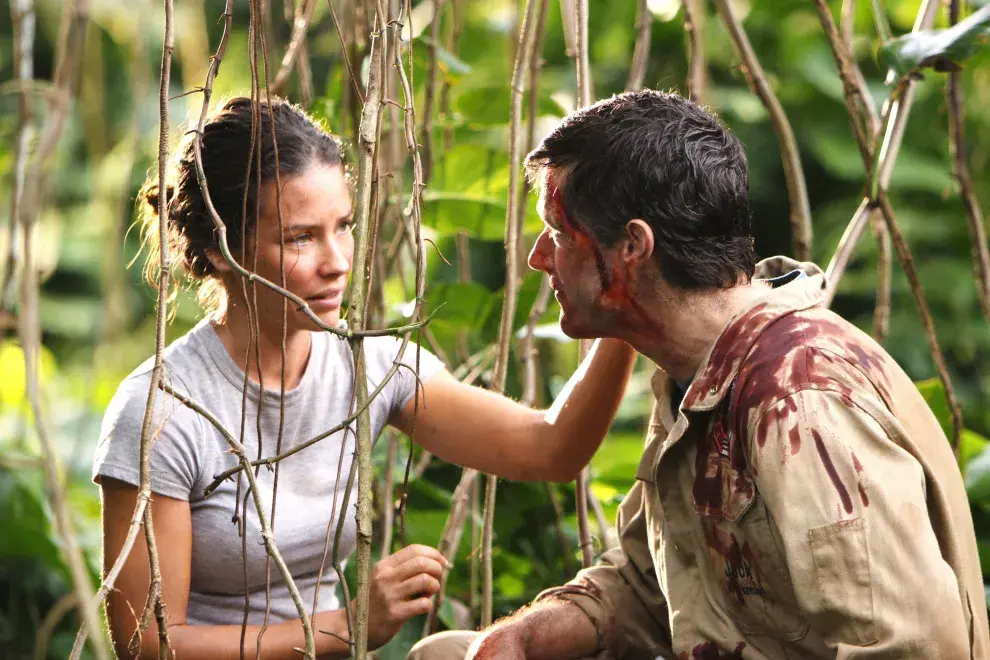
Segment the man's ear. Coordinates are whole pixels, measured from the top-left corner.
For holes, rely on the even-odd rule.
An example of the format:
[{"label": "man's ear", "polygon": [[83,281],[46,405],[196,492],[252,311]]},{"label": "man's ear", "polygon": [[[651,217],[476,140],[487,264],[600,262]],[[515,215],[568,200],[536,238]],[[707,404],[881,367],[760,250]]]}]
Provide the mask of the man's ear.
[{"label": "man's ear", "polygon": [[232,267],[223,257],[219,250],[212,248],[206,248],[205,253],[207,258],[218,273],[228,273],[232,271]]},{"label": "man's ear", "polygon": [[623,241],[622,259],[631,266],[645,263],[651,258],[654,248],[654,234],[652,228],[644,221],[639,218],[628,221],[625,227],[625,235]]}]

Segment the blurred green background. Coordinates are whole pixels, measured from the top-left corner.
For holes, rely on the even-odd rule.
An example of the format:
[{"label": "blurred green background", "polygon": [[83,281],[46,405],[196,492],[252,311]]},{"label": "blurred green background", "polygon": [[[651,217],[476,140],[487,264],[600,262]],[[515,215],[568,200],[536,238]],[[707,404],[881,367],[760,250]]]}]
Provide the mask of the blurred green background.
[{"label": "blurred green background", "polygon": [[[97,577],[100,534],[98,492],[88,476],[103,411],[120,380],[154,351],[154,291],[143,282],[133,199],[146,174],[155,167],[163,9],[143,1],[92,0],[78,92],[56,155],[36,243],[44,271],[42,299],[44,393],[66,474],[76,529]],[[447,302],[432,325],[436,341],[454,367],[495,339],[504,272],[503,236],[508,177],[509,88],[519,7],[510,0],[457,3],[462,34],[453,48],[448,40],[456,19],[451,1],[440,12],[440,78],[448,99],[434,110],[434,169],[422,215],[429,234],[452,266],[428,250],[427,304]],[[966,478],[986,569],[990,570],[990,454],[983,451],[990,428],[990,329],[978,306],[963,208],[950,170],[943,74],[929,72],[920,86],[889,194],[918,266],[964,413]],[[792,123],[801,150],[813,214],[815,260],[825,267],[862,196],[864,173],[842,100],[842,88],[813,4],[794,0],[753,0],[735,3],[758,55]],[[24,390],[23,356],[9,329],[0,346],[0,657],[30,657],[42,618],[70,587],[54,533]],[[496,616],[510,612],[547,586],[562,583],[579,567],[572,486],[501,483],[494,558]],[[710,12],[705,41],[709,75],[707,102],[739,136],[748,151],[757,250],[761,256],[789,253],[788,198],[777,144],[765,109],[744,83],[728,35]],[[650,402],[648,365],[641,362],[610,436],[592,463],[593,489],[610,516],[634,477]],[[596,98],[624,90],[634,44],[637,2],[590,0],[590,55]],[[355,130],[344,89],[349,83],[326,4],[317,2],[307,41],[315,95],[309,109],[345,138]],[[172,94],[200,87],[221,32],[222,0],[177,0]],[[890,332],[883,345],[913,377],[947,426],[948,415],[906,279],[895,262]],[[983,210],[990,208],[990,54],[985,47],[967,66],[964,77],[968,160]],[[574,107],[576,78],[565,48],[558,2],[548,3],[536,137]],[[678,0],[650,0],[652,38],[646,86],[685,90],[686,58],[683,12]],[[411,486],[406,541],[437,544],[461,470],[435,461]],[[866,231],[839,289],[833,308],[870,332],[876,285],[876,245]],[[556,309],[552,300],[540,340],[540,405],[550,400],[576,365],[577,346],[553,331]],[[238,1],[227,55],[214,88],[216,99],[249,91],[247,3]],[[5,85],[0,91],[0,220],[9,227],[18,95]],[[886,96],[869,2],[858,2],[854,49],[878,106]],[[37,78],[50,81],[61,3],[41,1],[34,57]],[[414,8],[414,81],[421,120],[429,58],[431,4],[419,1]],[[466,532],[447,593],[459,602],[470,603],[470,532]],[[412,298],[408,265],[404,278],[393,276],[383,287],[387,322],[401,319],[400,304]],[[290,36],[281,1],[272,0],[270,46],[273,73]],[[202,96],[194,94],[171,101],[173,143],[199,111]],[[887,0],[886,12],[896,34],[911,30],[919,0]],[[66,657],[79,621],[71,613],[58,624],[48,646],[47,657]],[[181,336],[200,316],[189,292],[180,294],[168,338]],[[0,81],[13,79],[11,22],[0,19]],[[422,629],[422,621],[407,627],[380,657],[401,657]],[[532,273],[523,282],[517,325],[521,326],[540,286]],[[508,392],[520,396],[519,360],[510,367]],[[530,245],[539,225],[530,196],[526,243]],[[558,527],[550,492],[563,502],[564,516]],[[286,93],[299,101],[298,79],[293,75]],[[386,462],[384,441],[375,450],[379,469]],[[440,617],[450,625],[456,613],[447,605]],[[40,111],[43,96],[35,89],[31,106]],[[0,16],[11,16],[7,0],[2,0]]]}]

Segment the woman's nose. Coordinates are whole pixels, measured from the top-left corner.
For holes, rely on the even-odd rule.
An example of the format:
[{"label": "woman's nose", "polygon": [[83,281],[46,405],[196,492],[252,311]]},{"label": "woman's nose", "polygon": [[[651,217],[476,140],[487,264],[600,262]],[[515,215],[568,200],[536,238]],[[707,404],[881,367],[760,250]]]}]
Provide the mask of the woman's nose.
[{"label": "woman's nose", "polygon": [[345,275],[349,273],[351,266],[351,261],[352,251],[348,251],[346,246],[344,245],[334,237],[330,237],[324,245],[320,266],[320,276],[327,277]]},{"label": "woman's nose", "polygon": [[551,259],[547,251],[547,245],[549,238],[547,231],[545,229],[538,237],[528,257],[528,264],[532,269],[540,271],[549,272],[551,268]]}]

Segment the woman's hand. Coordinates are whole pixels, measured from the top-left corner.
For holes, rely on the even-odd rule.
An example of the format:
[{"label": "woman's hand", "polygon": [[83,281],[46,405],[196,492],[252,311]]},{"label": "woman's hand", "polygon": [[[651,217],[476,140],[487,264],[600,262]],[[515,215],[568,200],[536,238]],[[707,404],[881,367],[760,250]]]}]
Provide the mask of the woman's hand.
[{"label": "woman's hand", "polygon": [[431,547],[413,544],[404,548],[377,563],[372,570],[371,578],[369,608],[368,649],[375,649],[387,643],[400,629],[407,619],[429,612],[432,607],[432,597],[439,591],[441,578],[447,561],[439,551]]}]

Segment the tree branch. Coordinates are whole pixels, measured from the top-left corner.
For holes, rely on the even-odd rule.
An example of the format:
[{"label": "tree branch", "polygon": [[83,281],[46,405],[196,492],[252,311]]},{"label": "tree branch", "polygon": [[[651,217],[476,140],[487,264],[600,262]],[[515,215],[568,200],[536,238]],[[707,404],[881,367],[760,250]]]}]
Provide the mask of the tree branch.
[{"label": "tree branch", "polygon": [[[852,34],[852,0],[848,0],[844,5],[843,28],[846,33],[841,38],[825,0],[816,0],[816,5],[821,23],[831,48],[843,86],[844,99],[856,143],[868,173],[873,164],[873,147],[881,127],[881,121],[877,114],[871,95],[860,70],[850,50]],[[878,213],[872,207],[868,216],[878,247],[878,267],[877,300],[874,315],[874,336],[879,342],[886,336],[889,324],[891,289],[891,272],[890,237]],[[851,223],[840,244],[840,249],[847,249],[846,240],[851,240],[847,252],[836,262],[839,252],[833,258],[834,278],[828,281],[828,299],[830,303],[863,227],[854,228]]]},{"label": "tree branch", "polygon": [[698,0],[683,0],[685,30],[687,30],[689,57],[687,83],[688,95],[691,100],[700,105],[704,105],[706,100],[707,74],[705,46],[705,27],[707,19],[707,4]]},{"label": "tree branch", "polygon": [[575,482],[576,512],[578,523],[578,533],[579,543],[582,559],[582,568],[588,568],[594,564],[594,550],[588,515],[588,503],[589,493],[590,469],[586,466],[579,474]]},{"label": "tree branch", "polygon": [[773,91],[744,30],[729,0],[715,0],[715,5],[730,34],[737,53],[742,61],[741,68],[752,91],[760,98],[770,115],[771,123],[780,143],[781,153],[790,204],[790,219],[795,259],[805,261],[810,259],[813,234],[807,189],[798,147],[790,124],[782,107]]},{"label": "tree branch", "polygon": [[[967,224],[972,242],[971,251],[978,298],[985,317],[990,321],[990,258],[981,210],[970,176],[966,149],[962,76],[960,72],[953,71],[948,74],[946,93],[948,109],[949,147],[953,160],[955,176],[959,186],[959,191],[966,213]],[[959,21],[960,5],[959,0],[950,0],[950,25],[955,25]]]},{"label": "tree branch", "polygon": [[[877,154],[876,147],[868,144],[861,131],[854,133],[871,180],[870,195],[861,205],[840,242],[840,248],[829,267],[836,279],[828,284],[833,295],[839,276],[855,241],[856,225],[861,223],[865,207],[878,207],[908,280],[922,319],[927,341],[937,372],[945,390],[947,402],[953,422],[952,445],[957,452],[962,426],[962,415],[949,372],[935,333],[934,323],[907,243],[896,224],[893,212],[886,195],[887,184],[897,155],[910,107],[910,97],[901,100],[900,95],[911,92],[913,80],[904,84],[899,81],[888,100],[881,123],[888,127],[883,141],[886,148]],[[847,108],[855,124],[863,120],[855,103],[851,101],[856,88],[855,78],[852,73],[856,67],[839,36],[825,0],[816,0],[820,18],[833,51],[844,86]],[[931,0],[925,0],[915,24],[915,29],[923,29],[933,21],[937,4]],[[895,123],[901,126],[900,132],[894,127]]]},{"label": "tree branch", "polygon": [[422,140],[424,156],[423,161],[424,182],[429,182],[432,174],[433,160],[433,137],[432,133],[433,111],[439,72],[438,61],[440,34],[441,12],[446,0],[430,0],[434,6],[434,15],[431,23],[430,44],[429,53],[430,53],[424,97],[422,129]]},{"label": "tree branch", "polygon": [[893,211],[888,201],[886,191],[881,191],[878,203],[899,259],[910,284],[911,291],[919,310],[927,341],[937,372],[945,390],[946,397],[953,425],[953,434],[950,440],[958,458],[961,432],[963,427],[962,412],[951,380],[946,362],[938,342],[932,314],[926,300],[921,283],[908,246],[895,221]]},{"label": "tree branch", "polygon": [[345,63],[353,87],[353,91],[357,99],[363,104],[364,100],[364,95],[360,84],[356,76],[349,57],[347,47],[347,42],[341,30],[340,23],[333,5],[333,0],[327,0],[329,10],[341,47],[342,57]]},{"label": "tree branch", "polygon": [[[138,498],[150,502],[151,496],[150,456],[153,442],[152,425],[159,382],[163,381],[165,338],[170,267],[166,246],[168,242],[168,210],[170,202],[167,185],[160,185],[158,191],[158,208],[164,211],[158,214],[159,238],[159,269],[156,328],[156,345],[154,362],[142,426],[140,448],[140,484]],[[162,579],[152,516],[152,507],[146,505],[144,509],[144,530],[149,559],[151,579],[145,609],[128,647],[134,655],[140,647],[142,637],[154,612],[158,624],[159,658],[165,660],[169,644],[162,590]],[[159,112],[160,116],[158,159],[159,181],[164,182],[168,164],[169,152],[168,95],[172,53],[174,49],[173,20],[173,0],[165,0],[165,21],[160,78]]]},{"label": "tree branch", "polygon": [[271,557],[284,581],[287,589],[301,619],[306,640],[306,656],[311,660],[315,658],[315,648],[311,623],[293,578],[274,542],[274,537],[257,484],[254,473],[250,468],[250,462],[246,454],[246,450],[211,412],[191,399],[186,395],[175,390],[169,384],[162,382],[161,389],[201,416],[220,432],[241,464],[245,476],[249,485],[248,489],[253,499],[260,525],[262,540],[267,552]]},{"label": "tree branch", "polygon": [[[516,203],[522,181],[520,164],[522,160],[521,147],[522,110],[526,79],[532,57],[539,0],[527,0],[519,30],[516,54],[510,86],[509,149],[510,176],[507,197],[507,210],[505,243],[506,257],[506,277],[502,310],[491,390],[500,393],[504,390],[511,348],[514,321],[519,285],[519,249],[523,219],[520,206]],[[493,583],[491,558],[497,478],[489,474],[486,487],[483,542],[482,546],[483,586],[481,626],[490,626],[492,615],[492,591]],[[590,82],[586,72],[583,79],[586,86]],[[578,0],[579,4],[584,2],[586,11],[586,0]]]},{"label": "tree branch", "polygon": [[632,57],[632,61],[626,85],[625,91],[635,91],[642,88],[648,66],[651,36],[652,15],[649,10],[647,0],[639,0],[637,6],[636,38]]},{"label": "tree branch", "polygon": [[[903,138],[916,89],[916,80],[910,77],[905,80],[896,81],[894,90],[889,97],[884,109],[885,122],[884,120],[885,131],[879,152],[874,152],[875,158],[879,160],[879,165],[872,173],[870,184],[871,198],[876,200],[878,189],[887,190],[896,160]],[[936,0],[924,0],[915,21],[912,32],[930,29],[933,24],[940,3]],[[896,93],[899,88],[901,93]]]},{"label": "tree branch", "polygon": [[304,48],[306,36],[316,4],[316,0],[297,0],[300,4],[296,9],[290,41],[282,60],[278,71],[271,86],[272,91],[277,94],[281,94],[284,87]]},{"label": "tree branch", "polygon": [[49,642],[56,629],[66,614],[77,606],[75,592],[68,592],[56,601],[48,611],[35,633],[34,660],[46,660]]},{"label": "tree branch", "polygon": [[[56,50],[54,85],[29,175],[20,174],[22,187],[15,214],[11,218],[11,225],[19,224],[21,245],[20,312],[17,326],[25,363],[26,395],[31,408],[45,469],[48,495],[54,516],[54,527],[61,540],[62,553],[69,570],[74,597],[83,624],[81,629],[92,637],[92,649],[99,660],[106,660],[109,656],[97,609],[92,604],[92,589],[84,556],[74,531],[57,449],[42,402],[41,386],[39,380],[39,356],[41,348],[40,295],[39,275],[33,251],[33,237],[45,184],[47,160],[58,145],[64,121],[73,96],[86,28],[88,3],[84,0],[64,4]],[[16,7],[20,20],[17,71],[19,82],[26,83],[28,75],[33,75],[27,41],[33,37],[34,18],[32,4],[22,2]],[[25,168],[26,152],[21,154],[18,168]],[[25,121],[21,121],[20,140],[24,139]],[[22,120],[26,101],[22,96]],[[16,237],[12,229],[11,241]]]},{"label": "tree branch", "polygon": [[[350,321],[359,331],[364,328],[368,286],[373,258],[369,253],[374,229],[371,205],[376,175],[376,153],[379,141],[381,114],[383,106],[383,82],[382,78],[384,55],[388,48],[386,27],[387,14],[379,0],[370,41],[368,82],[359,130],[359,139],[356,145],[358,156],[358,171],[355,200],[355,222],[360,230],[355,241],[353,271],[349,313]],[[368,650],[368,621],[370,589],[372,526],[372,501],[371,424],[363,342],[358,336],[350,340],[354,363],[354,388],[358,412],[356,437],[358,480],[357,525],[357,597],[355,605],[354,627],[348,636],[355,641],[355,658],[365,660]],[[341,516],[345,515],[346,509],[342,509]]]},{"label": "tree branch", "polygon": [[28,86],[34,77],[33,52],[36,22],[33,0],[16,0],[10,5],[14,42],[14,68],[16,72],[16,81],[20,84],[18,108],[18,124],[14,168],[14,179],[12,192],[7,256],[2,283],[0,283],[0,308],[3,312],[12,313],[16,288],[16,271],[18,267],[18,245],[21,239],[18,234],[31,142],[34,132],[34,126],[28,98]]},{"label": "tree branch", "polygon": [[577,78],[579,106],[587,106],[592,104],[594,96],[592,76],[589,59],[588,34],[588,23],[589,15],[588,0],[573,0],[575,5],[575,35]]}]

